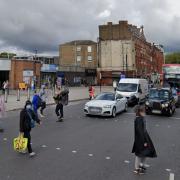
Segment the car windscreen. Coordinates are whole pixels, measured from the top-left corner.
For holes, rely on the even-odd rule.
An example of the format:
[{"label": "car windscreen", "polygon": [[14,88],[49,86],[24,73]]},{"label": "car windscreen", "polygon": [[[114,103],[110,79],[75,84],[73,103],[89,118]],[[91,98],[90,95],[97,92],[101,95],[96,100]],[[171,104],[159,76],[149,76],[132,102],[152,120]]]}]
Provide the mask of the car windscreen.
[{"label": "car windscreen", "polygon": [[98,100],[105,100],[114,101],[115,99],[115,95],[113,94],[104,94],[106,93],[98,95],[95,99]]},{"label": "car windscreen", "polygon": [[138,87],[138,85],[137,84],[129,83],[119,83],[117,89],[118,91],[123,92],[136,92]]},{"label": "car windscreen", "polygon": [[150,89],[149,98],[151,99],[166,100],[170,99],[169,98],[169,91],[167,90],[160,90],[152,89],[151,91]]}]

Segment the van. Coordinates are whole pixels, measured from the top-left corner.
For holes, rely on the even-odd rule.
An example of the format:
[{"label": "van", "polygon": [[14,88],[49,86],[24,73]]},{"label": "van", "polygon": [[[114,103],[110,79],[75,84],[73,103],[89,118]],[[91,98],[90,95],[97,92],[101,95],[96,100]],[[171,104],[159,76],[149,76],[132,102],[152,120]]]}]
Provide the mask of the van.
[{"label": "van", "polygon": [[125,78],[120,80],[116,90],[116,93],[120,94],[128,99],[128,104],[130,105],[134,105],[139,103],[145,101],[146,98],[148,94],[148,81],[145,79],[139,79],[129,78]]}]

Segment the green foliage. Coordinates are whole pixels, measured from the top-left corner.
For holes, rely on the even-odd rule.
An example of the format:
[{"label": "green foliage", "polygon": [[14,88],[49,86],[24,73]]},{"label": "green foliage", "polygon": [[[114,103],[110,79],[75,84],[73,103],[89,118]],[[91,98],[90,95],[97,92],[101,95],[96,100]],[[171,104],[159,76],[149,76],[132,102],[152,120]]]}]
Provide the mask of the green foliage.
[{"label": "green foliage", "polygon": [[0,58],[13,58],[11,57],[16,56],[16,54],[7,52],[4,52],[0,53]]},{"label": "green foliage", "polygon": [[165,56],[166,64],[170,63],[168,64],[180,64],[180,52],[175,52],[173,53],[168,54]]}]

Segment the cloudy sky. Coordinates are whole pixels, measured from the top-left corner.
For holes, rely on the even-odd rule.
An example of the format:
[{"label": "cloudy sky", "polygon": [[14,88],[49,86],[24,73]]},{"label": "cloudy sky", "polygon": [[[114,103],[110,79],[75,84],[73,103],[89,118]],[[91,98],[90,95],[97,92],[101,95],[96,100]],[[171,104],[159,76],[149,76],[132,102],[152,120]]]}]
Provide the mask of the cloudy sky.
[{"label": "cloudy sky", "polygon": [[0,51],[14,51],[20,53],[29,53],[37,49],[39,53],[54,54],[58,54],[58,45],[64,42],[77,39],[89,39],[96,40],[98,35],[98,24],[104,24],[108,21],[112,21],[116,23],[120,20],[127,20],[131,23],[139,26],[144,25],[146,38],[150,41],[165,45],[166,51],[176,51],[180,50],[180,0],[0,0]]}]

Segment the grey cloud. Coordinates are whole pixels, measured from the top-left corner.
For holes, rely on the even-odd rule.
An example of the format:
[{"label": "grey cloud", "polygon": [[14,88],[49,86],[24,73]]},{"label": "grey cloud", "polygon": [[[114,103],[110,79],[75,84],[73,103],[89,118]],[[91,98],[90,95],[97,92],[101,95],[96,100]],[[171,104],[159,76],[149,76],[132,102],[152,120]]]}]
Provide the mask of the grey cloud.
[{"label": "grey cloud", "polygon": [[[0,29],[0,49],[4,48],[15,47],[22,50],[33,52],[36,47],[39,52],[51,52],[58,51],[58,44],[71,40],[80,39],[91,39],[95,40],[98,35],[98,25],[110,21],[117,22],[122,19],[128,19],[130,23],[140,25],[144,24],[146,35],[148,39],[158,43],[164,44],[168,51],[170,50],[179,50],[180,34],[180,20],[178,16],[173,17],[169,20],[167,16],[171,13],[169,9],[169,5],[167,0],[137,0],[139,1],[131,0],[86,0],[30,0],[0,0],[0,20],[1,24]],[[98,16],[104,12],[106,12],[107,16]]]}]

